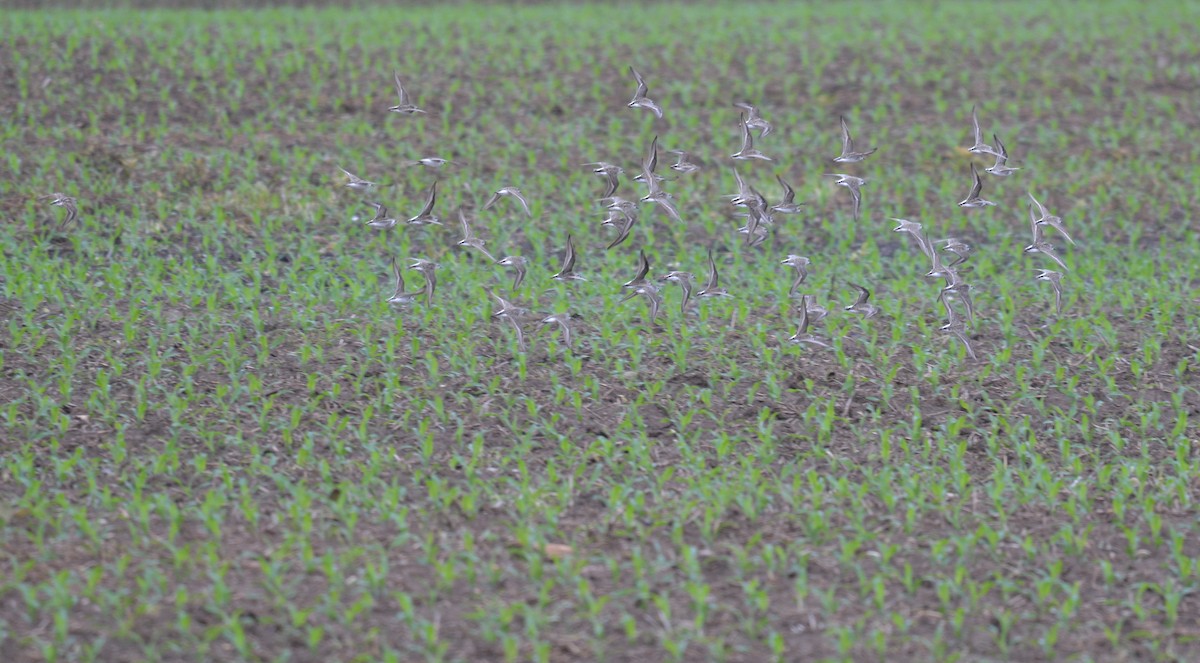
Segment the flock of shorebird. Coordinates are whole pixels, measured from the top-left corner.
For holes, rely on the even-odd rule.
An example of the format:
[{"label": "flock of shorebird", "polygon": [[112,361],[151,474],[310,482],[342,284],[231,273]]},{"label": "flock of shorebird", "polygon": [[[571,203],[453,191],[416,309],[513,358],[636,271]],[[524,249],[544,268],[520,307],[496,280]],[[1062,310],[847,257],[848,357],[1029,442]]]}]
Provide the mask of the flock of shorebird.
[{"label": "flock of shorebird", "polygon": [[[931,263],[926,277],[945,280],[936,301],[944,306],[947,323],[939,328],[960,341],[971,359],[977,358],[966,332],[975,319],[970,286],[958,272],[973,252],[970,245],[955,237],[931,241],[920,222],[894,218],[894,232],[907,234]],[[583,164],[606,181],[600,201],[607,213],[600,225],[617,230],[608,250],[627,240],[639,217],[640,203],[652,203],[675,222],[682,222],[673,198],[664,188],[665,177],[658,174],[659,146],[655,135],[633,180],[645,186],[646,195],[632,199],[617,195],[624,168],[604,161]],[[637,273],[621,287],[627,292],[621,302],[642,296],[648,303],[651,326],[664,303],[660,284],[676,283],[682,291],[681,312],[697,299],[731,296],[720,284],[717,265],[709,249],[707,279],[698,290],[694,274],[677,270],[652,279],[645,251],[640,249]],[[733,206],[744,208],[745,225],[738,229],[750,248],[765,242],[776,215],[798,214],[806,203],[795,201],[795,191],[782,177],[775,176],[782,190],[781,200],[773,205],[733,167],[738,192],[725,196]],[[1049,227],[1073,245],[1060,217],[1053,215],[1029,192],[1029,215],[1033,242],[1023,252],[1043,254],[1057,265],[1059,270],[1037,269],[1036,280],[1049,282],[1054,292],[1056,314],[1061,314],[1063,303],[1062,279],[1067,267],[1045,235]],[[788,296],[799,296],[798,328],[788,341],[829,348],[829,342],[809,329],[829,313],[812,295],[797,293],[808,277],[811,259],[790,253],[781,263],[795,271]],[[754,145],[772,132],[772,126],[754,105],[738,101],[741,147],[728,157],[734,161],[774,161]],[[408,268],[424,275],[423,288],[408,292],[403,272],[393,256],[391,265],[395,286],[388,303],[405,306],[423,299],[427,305],[433,301],[439,264],[424,258],[414,258]],[[463,235],[456,246],[476,250],[496,266],[512,270],[511,298],[525,281],[530,261],[515,254],[497,258],[485,248],[485,241],[474,233],[462,207],[456,212]],[[423,208],[405,221],[390,216],[388,207],[378,202],[366,202],[376,213],[365,225],[386,231],[400,224],[411,226],[443,225],[434,211],[437,200],[437,181],[429,187]],[[995,177],[1007,177],[1021,169],[1009,166],[1006,145],[993,133],[993,146],[985,142],[976,110],[971,110],[974,144],[966,150],[975,155],[993,157],[996,163],[983,171]],[[520,319],[529,312],[488,287],[484,288],[499,306],[491,315],[512,325],[520,349],[526,348]],[[831,161],[847,165],[862,162],[878,150],[857,148],[845,117],[840,118],[842,152]],[[664,109],[650,97],[645,77],[630,66],[637,88],[627,107],[646,110],[661,120]],[[481,208],[486,211],[508,198],[530,218],[534,217],[528,200],[518,187],[506,186],[495,190]],[[868,180],[853,174],[834,173],[835,184],[850,191],[853,219],[858,220],[861,207],[861,190]],[[550,278],[560,281],[586,281],[576,270],[577,250],[569,233],[562,268]],[[842,310],[869,318],[878,312],[867,287],[851,283],[858,297]],[[409,116],[426,114],[409,95],[396,72],[393,77],[399,102],[387,110]],[[983,179],[971,163],[972,187],[959,207],[980,208],[997,205],[982,197]],[[62,228],[78,218],[77,200],[60,192],[41,197],[66,210]],[[571,314],[564,312],[539,317],[541,325],[557,325],[567,346],[571,345]],[[683,176],[701,169],[684,150],[667,150],[677,158],[668,168]],[[347,179],[344,187],[366,194],[378,186],[341,168]],[[441,157],[424,157],[405,164],[434,169],[455,163]]]}]

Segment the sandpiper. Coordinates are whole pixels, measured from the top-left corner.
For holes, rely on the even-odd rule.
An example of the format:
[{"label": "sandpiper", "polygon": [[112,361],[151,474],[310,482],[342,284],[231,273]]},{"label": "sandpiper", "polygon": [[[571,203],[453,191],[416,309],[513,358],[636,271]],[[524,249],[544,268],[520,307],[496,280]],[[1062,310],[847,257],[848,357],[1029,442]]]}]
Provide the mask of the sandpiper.
[{"label": "sandpiper", "polygon": [[979,123],[976,106],[973,105],[971,112],[974,144],[967,150],[971,153],[976,154],[981,154],[996,155],[995,150],[989,145],[983,142],[983,134]]},{"label": "sandpiper", "polygon": [[856,221],[859,217],[861,203],[861,193],[860,188],[866,183],[866,179],[847,174],[830,174],[829,176],[838,178],[835,184],[846,188],[850,191],[853,202],[853,217]]},{"label": "sandpiper", "polygon": [[732,296],[724,289],[719,287],[719,276],[717,267],[712,254],[712,249],[708,250],[709,273],[707,281],[704,287],[696,293],[696,296],[702,298],[711,297]]},{"label": "sandpiper", "polygon": [[442,225],[438,217],[433,214],[433,208],[436,201],[437,193],[437,184],[435,181],[430,187],[426,203],[420,212],[415,216],[407,220],[406,224],[412,226],[437,225]]},{"label": "sandpiper", "polygon": [[365,201],[365,204],[375,209],[375,213],[374,217],[366,222],[369,227],[380,229],[389,229],[393,227],[397,224],[397,219],[389,216],[387,207],[380,203],[375,202]]},{"label": "sandpiper", "polygon": [[[1029,192],[1028,195],[1032,202],[1038,209],[1040,217],[1032,221],[1035,226],[1044,227],[1051,227],[1063,236],[1070,244],[1075,245],[1074,241],[1066,231],[1063,225],[1063,221],[1060,217],[1050,214],[1046,208]],[[1032,220],[1033,218],[1032,212],[1030,212]]]},{"label": "sandpiper", "polygon": [[970,166],[973,180],[973,184],[969,194],[964,200],[958,203],[959,207],[970,208],[977,208],[996,205],[996,203],[984,199],[980,196],[982,188],[982,182],[973,163]]},{"label": "sandpiper", "polygon": [[639,259],[637,271],[632,279],[622,285],[623,288],[636,288],[647,283],[646,277],[650,270],[650,263],[643,250],[639,250]]},{"label": "sandpiper", "polygon": [[50,205],[62,207],[67,212],[66,216],[60,223],[58,227],[60,231],[75,222],[78,216],[78,211],[76,199],[59,192],[40,197],[40,199],[50,199]]},{"label": "sandpiper", "polygon": [[521,256],[513,256],[509,255],[497,260],[495,264],[506,267],[511,267],[514,271],[514,279],[509,292],[515,293],[523,282],[527,272],[527,259]]},{"label": "sandpiper", "polygon": [[601,225],[609,226],[618,228],[618,235],[606,246],[606,250],[610,250],[624,242],[630,235],[632,229],[638,217],[635,210],[628,211],[620,208],[612,209],[607,218],[603,221]]},{"label": "sandpiper", "polygon": [[763,138],[771,132],[771,126],[759,113],[758,109],[749,103],[737,102],[732,105],[746,112],[745,124],[748,128],[760,130],[759,139]]},{"label": "sandpiper", "polygon": [[1035,278],[1036,280],[1049,282],[1053,290],[1055,297],[1055,303],[1056,315],[1062,315],[1063,292],[1061,283],[1062,273],[1053,270],[1037,269],[1038,274]]},{"label": "sandpiper", "polygon": [[624,302],[636,296],[642,296],[646,298],[650,307],[650,316],[647,322],[652,325],[657,317],[662,303],[662,299],[656,286],[652,283],[644,281],[633,288],[631,292],[621,299],[620,302]]},{"label": "sandpiper", "polygon": [[682,291],[681,312],[685,312],[691,297],[694,281],[694,275],[689,272],[683,271],[672,271],[659,278],[660,280],[673,282],[679,284]]},{"label": "sandpiper", "polygon": [[348,179],[344,186],[353,190],[364,192],[373,189],[376,185],[376,183],[365,180],[340,167],[337,168],[344,173]]},{"label": "sandpiper", "polygon": [[562,267],[559,272],[552,276],[552,279],[564,281],[586,281],[587,279],[576,273],[575,268],[577,258],[572,236],[569,232],[567,239],[567,248]]},{"label": "sandpiper", "polygon": [[414,259],[409,269],[420,271],[425,278],[425,282],[423,290],[426,297],[426,305],[431,305],[436,286],[436,270],[440,265],[438,263],[425,259]]},{"label": "sandpiper", "polygon": [[402,273],[394,256],[391,261],[391,267],[393,272],[395,283],[395,291],[386,301],[391,304],[402,305],[412,304],[422,293],[421,291],[411,292],[405,292],[405,284]]},{"label": "sandpiper", "polygon": [[996,144],[995,164],[984,171],[993,175],[1003,177],[1008,176],[1021,169],[1007,166],[1008,156],[1006,149],[1004,145],[997,135],[993,134],[993,137]]},{"label": "sandpiper", "polygon": [[453,166],[463,165],[458,162],[443,158],[434,156],[435,157],[425,157],[406,162],[404,166],[421,166],[434,169],[439,169],[446,165],[455,165]]},{"label": "sandpiper", "polygon": [[796,274],[796,276],[789,290],[789,297],[793,297],[801,284],[803,284],[807,278],[808,274],[808,268],[811,264],[810,258],[793,254],[789,254],[786,259],[782,260],[781,264],[792,267]]},{"label": "sandpiper", "polygon": [[556,324],[560,328],[565,345],[571,346],[571,331],[569,325],[570,317],[569,313],[560,313],[547,316],[539,322],[544,325]]},{"label": "sandpiper", "polygon": [[970,343],[966,332],[966,328],[962,321],[952,315],[950,322],[940,327],[939,330],[947,333],[956,338],[963,344],[968,356],[972,360],[977,360],[977,357]]},{"label": "sandpiper", "polygon": [[485,255],[490,261],[495,262],[495,258],[486,250],[484,241],[473,233],[463,210],[459,209],[458,214],[463,232],[463,238],[457,242],[458,246],[477,249]]},{"label": "sandpiper", "polygon": [[[955,281],[942,288],[939,292],[938,300],[944,302],[947,295],[952,295],[963,302],[966,311],[969,324],[974,325],[974,311],[973,304],[970,294],[971,286],[965,282],[959,281]],[[949,303],[945,306],[949,309]]]},{"label": "sandpiper", "polygon": [[394,79],[395,85],[399,99],[399,103],[388,108],[388,111],[406,115],[424,114],[426,112],[417,106],[412,102],[401,81],[398,72],[394,71]]},{"label": "sandpiper", "polygon": [[746,117],[742,115],[739,122],[741,128],[742,138],[741,148],[730,157],[736,160],[749,160],[754,159],[768,161],[773,161],[773,159],[754,148],[753,136],[746,122]]},{"label": "sandpiper", "polygon": [[526,350],[523,333],[517,318],[524,310],[514,305],[509,301],[498,295],[489,288],[485,288],[492,297],[497,300],[500,308],[491,314],[494,319],[506,319],[512,326],[516,334],[519,349],[522,351]]},{"label": "sandpiper", "polygon": [[876,152],[878,148],[873,148],[866,152],[855,151],[853,140],[844,116],[839,116],[842,135],[842,154],[834,159],[835,162],[846,163],[861,162],[868,156]]},{"label": "sandpiper", "polygon": [[783,180],[781,176],[776,175],[776,178],[783,190],[783,197],[780,203],[770,207],[771,211],[782,214],[798,214],[805,203],[795,203],[795,192],[792,186]]},{"label": "sandpiper", "polygon": [[800,318],[797,330],[788,340],[793,343],[818,345],[827,348],[831,347],[818,337],[808,332],[811,321],[810,314],[807,304],[805,295],[801,304],[797,309],[800,314]]},{"label": "sandpiper", "polygon": [[630,66],[629,69],[635,78],[637,83],[637,87],[633,97],[626,105],[631,108],[643,108],[649,110],[660,120],[663,116],[663,112],[660,106],[653,100],[647,97],[648,87],[643,77],[634,67]]},{"label": "sandpiper", "polygon": [[519,189],[507,186],[496,190],[484,205],[482,209],[487,210],[503,197],[510,197],[517,201],[518,203],[531,219],[532,215],[528,202]]},{"label": "sandpiper", "polygon": [[601,199],[610,198],[615,194],[619,187],[619,180],[618,176],[624,172],[622,168],[613,164],[601,161],[602,162],[594,162],[583,165],[592,167],[592,172],[597,174],[606,179],[607,185],[606,189]]},{"label": "sandpiper", "polygon": [[862,315],[866,318],[870,318],[877,314],[878,310],[876,306],[869,303],[871,292],[866,287],[852,283],[848,284],[857,290],[859,294],[856,299],[851,305],[844,307],[845,311]]},{"label": "sandpiper", "polygon": [[682,173],[690,173],[700,170],[700,166],[689,160],[690,154],[682,150],[669,150],[668,152],[677,156],[677,162],[669,167],[673,170]]}]

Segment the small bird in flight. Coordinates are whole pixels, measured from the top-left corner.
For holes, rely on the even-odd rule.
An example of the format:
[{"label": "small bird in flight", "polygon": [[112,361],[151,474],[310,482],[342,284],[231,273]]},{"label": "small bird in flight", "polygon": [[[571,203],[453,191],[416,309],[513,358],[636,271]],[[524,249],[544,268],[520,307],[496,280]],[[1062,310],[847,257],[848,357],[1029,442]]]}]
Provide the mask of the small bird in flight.
[{"label": "small bird in flight", "polygon": [[532,214],[528,202],[519,189],[507,186],[496,190],[484,205],[482,210],[488,210],[503,197],[510,197],[517,201],[528,216],[532,218]]},{"label": "small bird in flight", "polygon": [[855,151],[853,140],[844,116],[839,117],[841,127],[842,137],[842,154],[834,159],[835,162],[846,163],[861,162],[867,157],[876,152],[878,148],[873,148],[865,152]]},{"label": "small bird in flight", "polygon": [[399,99],[399,104],[387,108],[391,112],[406,115],[424,114],[426,112],[417,106],[412,102],[399,77],[398,72],[394,71],[394,79],[395,85]]},{"label": "small bird in flight", "polygon": [[982,183],[974,164],[970,165],[973,180],[973,184],[969,194],[964,200],[958,203],[959,207],[970,208],[979,208],[989,206],[994,206],[997,204],[981,197]]},{"label": "small bird in flight", "polygon": [[634,67],[630,66],[629,69],[635,78],[637,83],[637,87],[633,97],[626,105],[631,108],[643,108],[649,110],[660,120],[663,116],[663,112],[660,106],[654,101],[647,96],[648,91],[648,87],[643,77]]}]

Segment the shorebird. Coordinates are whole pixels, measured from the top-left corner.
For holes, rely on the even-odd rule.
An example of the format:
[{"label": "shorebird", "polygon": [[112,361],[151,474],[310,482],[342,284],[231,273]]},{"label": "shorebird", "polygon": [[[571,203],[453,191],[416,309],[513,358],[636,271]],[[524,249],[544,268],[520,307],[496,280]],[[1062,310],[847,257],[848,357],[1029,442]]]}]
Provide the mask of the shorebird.
[{"label": "shorebird", "polygon": [[560,313],[548,316],[544,318],[539,322],[544,325],[556,324],[560,329],[563,337],[564,345],[571,346],[571,333],[569,325],[570,317],[570,313]]},{"label": "shorebird", "polygon": [[895,221],[899,224],[893,228],[893,232],[906,233],[915,240],[918,247],[926,256],[933,259],[934,255],[929,242],[923,231],[923,227],[921,223],[904,219],[896,218],[892,218],[891,221]]},{"label": "shorebird", "polygon": [[1064,272],[1068,271],[1064,261],[1058,256],[1053,246],[1044,240],[1044,238],[1039,238],[1034,243],[1024,248],[1024,253],[1041,253],[1045,255],[1057,264]]},{"label": "shorebird", "polygon": [[622,285],[623,288],[636,288],[647,283],[646,277],[650,270],[650,263],[643,250],[639,250],[639,259],[638,268],[634,278]]},{"label": "shorebird", "polygon": [[648,188],[648,193],[639,200],[643,202],[653,202],[663,209],[671,219],[679,223],[683,222],[672,200],[671,195],[662,189],[660,183],[662,178],[655,175],[654,171],[657,165],[657,136],[655,136],[643,165],[641,178]]},{"label": "shorebird", "polygon": [[1057,216],[1049,214],[1046,208],[1029,192],[1028,195],[1032,202],[1038,209],[1040,217],[1034,221],[1032,211],[1030,213],[1032,222],[1035,226],[1035,238],[1037,232],[1036,227],[1051,227],[1064,237],[1070,244],[1075,245],[1074,241],[1066,231],[1061,218]]},{"label": "shorebird", "polygon": [[[631,178],[632,181],[645,184],[648,180],[647,177],[643,171],[640,171]],[[651,178],[656,185],[666,181],[664,176],[656,174],[651,170]],[[655,157],[655,163],[658,161]]]},{"label": "shorebird", "polygon": [[800,315],[797,331],[787,339],[791,342],[801,344],[812,344],[827,348],[831,347],[818,337],[808,332],[809,327],[811,322],[810,313],[807,307],[807,296],[803,296],[802,303],[797,309]]},{"label": "shorebird", "polygon": [[963,344],[968,356],[972,360],[977,360],[977,357],[970,343],[966,333],[966,328],[962,321],[951,313],[951,319],[947,324],[940,327],[939,330],[947,333],[956,338]]},{"label": "shorebird", "polygon": [[973,325],[974,310],[972,300],[970,296],[971,286],[965,282],[957,281],[943,287],[939,292],[938,301],[943,302],[949,311],[950,307],[946,299],[946,295],[951,295],[962,301],[966,311],[969,324]]},{"label": "shorebird", "polygon": [[611,163],[602,161],[580,164],[584,166],[591,167],[592,172],[599,174],[619,174],[624,172],[621,167]]},{"label": "shorebird", "polygon": [[430,187],[426,203],[420,212],[415,216],[407,220],[406,224],[412,226],[437,225],[442,225],[438,217],[433,214],[433,208],[436,201],[437,193],[437,184],[435,181]]},{"label": "shorebird", "polygon": [[811,264],[810,258],[793,254],[789,254],[786,259],[782,260],[781,264],[792,267],[796,274],[796,276],[788,292],[789,297],[793,297],[801,284],[807,279],[808,273],[808,268]]},{"label": "shorebird", "polygon": [[735,206],[746,206],[747,200],[751,194],[751,189],[735,167],[734,166],[733,171],[738,190],[738,193],[722,196],[730,199],[730,203]]},{"label": "shorebird", "polygon": [[773,225],[773,218],[770,214],[770,206],[765,196],[753,186],[749,186],[749,192],[744,203],[748,210],[756,211],[763,217],[763,221],[768,225]]},{"label": "shorebird", "polygon": [[606,247],[607,251],[621,244],[628,238],[637,219],[636,210],[625,211],[627,210],[615,207],[601,225],[617,227],[619,231],[617,236]]},{"label": "shorebird", "polygon": [[611,196],[611,197],[600,199],[599,202],[606,203],[605,208],[610,210],[628,214],[636,213],[637,209],[637,204],[620,196]]},{"label": "shorebird", "polygon": [[499,306],[498,310],[491,315],[495,317],[515,316],[524,314],[529,312],[525,308],[515,305],[509,300],[499,295],[489,286],[483,287],[487,293],[496,300]]},{"label": "shorebird", "polygon": [[857,290],[859,294],[856,299],[851,305],[844,307],[845,311],[862,315],[866,318],[870,318],[877,314],[879,308],[869,303],[871,292],[863,286],[852,283],[848,284]]},{"label": "shorebird", "polygon": [[1062,309],[1063,292],[1061,283],[1062,273],[1053,270],[1037,269],[1038,274],[1035,278],[1035,280],[1050,282],[1055,296],[1055,303],[1056,315],[1061,315]]},{"label": "shorebird", "polygon": [[481,252],[487,257],[489,261],[495,262],[495,258],[485,249],[485,241],[473,234],[465,215],[464,211],[460,208],[458,212],[459,219],[463,230],[463,238],[457,242],[457,246],[461,246],[465,248],[474,248]]},{"label": "shorebird", "polygon": [[575,268],[577,257],[571,234],[569,232],[567,240],[567,248],[562,267],[559,272],[552,276],[552,279],[564,281],[586,281],[587,279],[575,273]]},{"label": "shorebird", "polygon": [[375,216],[366,222],[369,227],[380,229],[389,229],[393,227],[397,224],[397,219],[388,215],[389,209],[380,203],[363,201],[369,206],[375,209]]},{"label": "shorebird", "polygon": [[712,251],[710,248],[708,252],[709,272],[708,278],[704,287],[696,293],[696,297],[703,298],[709,297],[732,296],[724,289],[719,287],[719,277],[717,267],[713,258]]},{"label": "shorebird", "polygon": [[767,201],[758,191],[751,187],[749,196],[746,197],[745,204],[748,213],[743,216],[748,220],[746,226],[739,228],[738,232],[747,236],[747,245],[751,247],[757,246],[766,240],[768,233],[768,228],[774,224],[774,220],[767,206]]},{"label": "shorebird", "polygon": [[993,137],[996,144],[995,163],[992,167],[986,168],[985,171],[993,175],[1003,177],[1008,176],[1021,169],[1019,168],[1007,167],[1008,155],[1004,145],[997,135],[993,134]]},{"label": "shorebird", "polygon": [[936,241],[938,244],[942,244],[942,250],[955,255],[956,259],[947,266],[954,267],[966,261],[972,253],[972,247],[959,239],[951,237]]},{"label": "shorebird", "polygon": [[661,308],[662,300],[657,288],[653,283],[643,281],[638,286],[633,287],[632,291],[619,301],[624,302],[636,296],[642,296],[647,299],[650,307],[650,317],[647,324],[653,324]]},{"label": "shorebird", "polygon": [[434,169],[439,169],[446,165],[452,165],[456,166],[461,165],[460,163],[440,157],[424,157],[404,163],[405,166],[421,166]]},{"label": "shorebird", "polygon": [[436,270],[440,264],[427,259],[413,259],[412,265],[408,268],[421,272],[425,278],[425,283],[423,289],[426,299],[426,305],[431,305],[436,285]]},{"label": "shorebird", "polygon": [[834,162],[845,163],[861,162],[868,156],[876,152],[878,148],[873,148],[868,151],[863,152],[855,151],[853,140],[844,116],[839,116],[842,135],[842,152],[840,156],[834,158]]},{"label": "shorebird", "polygon": [[748,128],[760,130],[759,139],[763,138],[771,132],[771,126],[759,113],[758,109],[749,103],[737,102],[732,105],[746,112],[745,124]]},{"label": "shorebird", "polygon": [[506,256],[496,261],[495,264],[514,269],[514,279],[510,291],[515,293],[522,283],[526,275],[528,262],[526,258],[519,256]]},{"label": "shorebird", "polygon": [[517,201],[518,203],[531,219],[532,215],[528,202],[519,189],[506,186],[495,191],[481,209],[486,210],[490,208],[503,197],[510,197]]},{"label": "shorebird", "polygon": [[398,72],[394,71],[394,79],[399,101],[397,105],[389,107],[388,111],[406,115],[424,114],[426,112],[413,103],[401,82],[399,77]]},{"label": "shorebird", "polygon": [[515,331],[517,338],[518,346],[521,351],[525,351],[526,347],[523,334],[517,316],[525,311],[514,305],[509,301],[498,295],[489,288],[485,288],[492,297],[497,300],[500,308],[492,313],[492,318],[497,319],[503,318],[508,321],[512,326]]},{"label": "shorebird", "polygon": [[1032,205],[1028,206],[1033,236],[1033,240],[1031,244],[1023,249],[1025,253],[1042,253],[1048,257],[1061,267],[1064,272],[1067,271],[1066,265],[1057,254],[1053,246],[1046,241],[1043,229],[1044,219],[1037,219],[1033,213]]},{"label": "shorebird", "polygon": [[866,179],[847,174],[830,174],[829,176],[838,178],[835,184],[846,188],[850,191],[853,202],[853,217],[856,221],[859,217],[861,202],[861,193],[860,188],[866,183]]},{"label": "shorebird", "polygon": [[682,173],[690,173],[700,170],[700,166],[690,161],[688,152],[681,150],[669,150],[668,152],[677,156],[677,162],[669,167],[673,170]]},{"label": "shorebird", "polygon": [[768,161],[774,160],[753,147],[753,137],[748,126],[744,115],[741,115],[739,120],[742,136],[742,142],[741,147],[738,152],[734,153],[731,158],[737,160],[749,160],[754,159]]},{"label": "shorebird", "polygon": [[630,66],[629,69],[637,81],[637,87],[633,97],[626,105],[631,108],[643,108],[651,111],[660,120],[663,116],[663,112],[660,106],[651,99],[647,97],[648,88],[643,77],[634,67]]},{"label": "shorebird", "polygon": [[820,306],[815,303],[815,296],[806,294],[801,296],[803,306],[812,323],[816,323],[825,318],[828,314],[828,310],[824,307]]},{"label": "shorebird", "polygon": [[77,202],[75,198],[71,197],[59,192],[55,192],[46,196],[40,196],[40,200],[50,199],[50,205],[62,207],[66,212],[66,217],[62,220],[58,226],[59,230],[63,229],[75,222],[78,216]]},{"label": "shorebird", "polygon": [[748,206],[749,211],[745,216],[748,223],[738,229],[738,234],[746,234],[746,245],[751,248],[759,246],[766,241],[769,233],[768,228],[773,224],[773,220],[759,206]]},{"label": "shorebird", "polygon": [[666,178],[656,173],[658,162],[658,136],[655,135],[642,162],[642,169],[631,179],[635,182],[646,184],[649,191],[654,191],[660,183],[665,181]]},{"label": "shorebird", "polygon": [[344,186],[353,190],[364,192],[373,189],[376,185],[376,183],[365,180],[340,167],[337,168],[344,173],[348,179]]},{"label": "shorebird", "polygon": [[673,282],[679,284],[682,292],[681,312],[685,312],[691,297],[694,283],[694,275],[689,272],[683,271],[672,271],[659,278],[660,280]]},{"label": "shorebird", "polygon": [[931,269],[924,275],[928,278],[944,278],[948,286],[960,282],[961,280],[955,267],[948,265],[942,263],[940,255],[934,251],[932,245],[928,244],[931,253],[928,254],[931,260]]},{"label": "shorebird", "polygon": [[964,200],[958,203],[959,207],[970,208],[976,208],[996,205],[996,203],[984,199],[980,196],[982,188],[982,182],[973,163],[970,166],[973,180],[973,184],[969,194]]},{"label": "shorebird", "polygon": [[996,151],[989,145],[983,142],[983,134],[979,124],[976,106],[973,105],[971,113],[972,117],[973,138],[974,144],[967,150],[971,153],[978,154],[996,155]]},{"label": "shorebird", "polygon": [[391,261],[391,266],[395,281],[395,292],[386,300],[389,304],[404,305],[413,303],[422,293],[421,291],[409,292],[405,292],[405,284],[402,273],[399,268],[394,256]]},{"label": "shorebird", "polygon": [[682,223],[681,217],[673,201],[671,194],[656,187],[645,196],[640,199],[641,202],[652,202],[659,206],[671,219],[677,223]]},{"label": "shorebird", "polygon": [[806,203],[795,203],[795,192],[792,186],[783,180],[781,176],[776,175],[776,178],[783,190],[783,197],[780,203],[770,207],[770,211],[782,214],[796,214],[800,212],[802,207]]},{"label": "shorebird", "polygon": [[652,192],[659,183],[666,181],[664,177],[655,174],[658,163],[658,136],[655,134],[645,156],[643,159],[641,171],[633,177],[633,181],[643,183],[647,185]]},{"label": "shorebird", "polygon": [[619,187],[619,181],[618,176],[624,172],[622,168],[613,164],[601,161],[602,162],[594,162],[582,165],[593,167],[592,172],[597,174],[606,179],[607,185],[605,192],[601,199],[609,198],[613,196]]}]

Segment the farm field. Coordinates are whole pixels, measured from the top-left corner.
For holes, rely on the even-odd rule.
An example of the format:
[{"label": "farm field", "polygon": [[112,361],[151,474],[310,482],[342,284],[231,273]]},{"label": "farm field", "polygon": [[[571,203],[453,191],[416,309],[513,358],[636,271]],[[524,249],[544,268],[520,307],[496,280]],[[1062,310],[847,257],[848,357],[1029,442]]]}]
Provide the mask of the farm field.
[{"label": "farm field", "polygon": [[[745,3],[231,11],[9,11],[0,15],[0,645],[3,661],[1200,661],[1200,239],[1193,210],[1200,190],[1200,3],[1154,12],[1136,3],[949,2],[803,6]],[[619,190],[637,219],[614,247],[624,216],[605,227],[605,180],[584,163],[620,165]],[[1013,173],[996,177],[992,155],[971,153],[973,106],[988,145],[1005,144]],[[678,220],[636,180],[655,144],[661,182]],[[754,200],[781,201],[779,177],[794,187],[798,213],[765,215]],[[842,115],[865,159],[840,162]],[[738,101],[753,104],[771,129],[740,128]],[[663,115],[635,106],[634,66]],[[397,75],[420,113],[394,113]],[[746,132],[770,160],[734,159]],[[494,258],[463,245],[460,212]],[[834,176],[862,176],[860,211]],[[988,205],[964,209],[975,167]],[[405,224],[421,212],[436,182],[435,224]],[[1031,226],[1031,196],[1063,222]],[[703,297],[712,259],[728,296]],[[675,270],[695,275],[691,297],[662,277]],[[580,280],[557,279],[571,243]],[[943,237],[970,245],[967,260],[956,263]],[[648,284],[627,288],[645,252]],[[410,264],[434,261],[436,289]],[[1061,274],[1061,312],[1053,288],[1039,269]],[[686,150],[699,169],[687,172],[669,150]],[[788,255],[810,259],[799,286]],[[409,162],[431,156],[451,161],[438,169]],[[569,339],[548,315],[568,314]],[[341,169],[376,184],[360,191]],[[895,218],[924,225],[909,235]],[[872,295],[856,308],[857,283]]]}]

